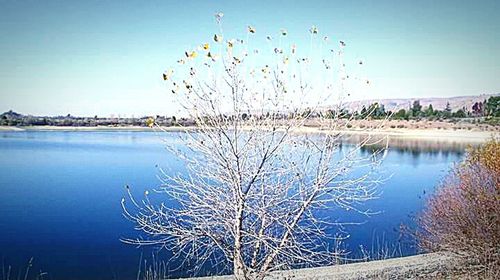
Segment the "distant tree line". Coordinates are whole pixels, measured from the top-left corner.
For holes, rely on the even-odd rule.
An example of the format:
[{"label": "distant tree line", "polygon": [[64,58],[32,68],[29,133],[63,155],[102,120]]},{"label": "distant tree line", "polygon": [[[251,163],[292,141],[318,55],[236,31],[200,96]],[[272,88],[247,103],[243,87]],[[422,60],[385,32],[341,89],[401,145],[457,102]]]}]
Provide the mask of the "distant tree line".
[{"label": "distant tree line", "polygon": [[[97,115],[93,117],[76,117],[71,115],[50,117],[46,116],[38,116],[24,115],[14,112],[11,110],[0,115],[0,125],[5,126],[62,126],[85,127],[108,126],[147,126],[147,120],[151,117],[141,117],[137,118],[131,117],[127,118],[119,117],[98,117]],[[157,115],[154,118],[156,124],[163,126],[192,125],[192,122],[184,118],[177,119],[175,116],[170,117]]]},{"label": "distant tree line", "polygon": [[[281,119],[285,120],[293,117],[299,114],[304,117],[317,117],[353,119],[384,119],[388,117],[398,120],[417,120],[421,119],[436,120],[440,120],[462,118],[479,118],[494,119],[497,123],[500,116],[500,96],[493,96],[482,102],[476,102],[471,106],[470,110],[464,107],[452,112],[449,102],[443,110],[438,110],[433,108],[432,103],[425,107],[421,105],[419,100],[415,100],[407,109],[400,109],[394,112],[390,110],[386,110],[383,104],[376,102],[357,110],[351,112],[346,109],[338,110],[329,109],[321,113],[312,113],[312,110],[307,108],[301,112],[288,113],[268,113],[257,118],[269,117],[272,114],[275,119]],[[184,118],[177,119],[174,115],[170,117],[158,115],[154,117],[127,118],[113,117],[77,117],[70,115],[53,117],[24,115],[14,112],[11,110],[0,115],[0,125],[5,126],[79,126],[87,127],[104,126],[148,126],[148,120],[154,119],[154,123],[161,126],[187,126],[194,125],[194,121]],[[244,120],[248,119],[253,116],[244,112],[240,117]],[[237,116],[230,116],[222,115],[221,118],[234,118]]]},{"label": "distant tree line", "polygon": [[[396,111],[386,110],[383,104],[373,103],[368,106],[363,106],[358,112],[358,110],[351,112],[345,109],[339,112],[332,110],[328,110],[324,113],[332,118],[337,114],[342,118],[346,118],[363,119],[368,117],[372,119],[383,119],[388,117],[399,120],[422,119],[436,120],[441,119],[464,118],[477,118],[481,117],[492,118],[496,118],[500,117],[500,96],[493,96],[482,102],[475,102],[469,111],[465,106],[455,111],[452,110],[450,105],[448,102],[443,110],[434,109],[431,103],[425,107],[421,105],[419,100],[415,100],[407,109],[402,108]],[[303,113],[307,114],[307,108]]]}]

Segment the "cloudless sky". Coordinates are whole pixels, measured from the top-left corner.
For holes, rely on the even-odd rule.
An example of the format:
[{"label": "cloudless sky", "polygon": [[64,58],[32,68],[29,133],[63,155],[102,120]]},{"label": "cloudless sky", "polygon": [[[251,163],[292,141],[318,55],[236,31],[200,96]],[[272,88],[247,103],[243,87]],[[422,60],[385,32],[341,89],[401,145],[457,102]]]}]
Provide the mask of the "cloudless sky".
[{"label": "cloudless sky", "polygon": [[0,113],[11,109],[24,114],[45,115],[64,115],[137,116],[157,114],[170,115],[177,113],[166,86],[161,79],[161,73],[177,60],[184,51],[210,39],[217,30],[213,15],[218,11],[224,12],[224,24],[226,31],[244,35],[247,24],[252,24],[260,35],[275,34],[282,28],[286,28],[291,36],[308,35],[307,31],[312,24],[318,26],[321,33],[348,43],[347,52],[366,61],[366,74],[374,85],[365,99],[417,97],[442,97],[500,93],[500,1],[423,0],[419,1],[313,1],[209,1],[124,1],[69,1],[19,1],[0,0]]}]

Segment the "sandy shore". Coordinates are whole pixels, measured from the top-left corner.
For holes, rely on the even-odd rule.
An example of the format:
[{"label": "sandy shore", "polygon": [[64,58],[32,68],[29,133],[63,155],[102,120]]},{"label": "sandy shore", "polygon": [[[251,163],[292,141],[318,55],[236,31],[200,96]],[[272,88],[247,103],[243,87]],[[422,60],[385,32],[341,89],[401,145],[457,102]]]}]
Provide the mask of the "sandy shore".
[{"label": "sandy shore", "polygon": [[[461,130],[422,128],[418,129],[400,128],[372,129],[369,130],[353,128],[344,130],[336,131],[348,135],[364,135],[368,134],[376,136],[388,136],[392,138],[399,138],[431,140],[448,140],[458,142],[483,142],[492,138],[500,138],[500,132],[496,131]],[[49,126],[15,127],[5,126],[0,126],[0,131],[150,131],[157,130],[152,128],[136,126],[118,127],[105,126],[93,127],[71,127]],[[321,131],[318,127],[301,127],[296,133],[317,133]],[[192,129],[196,129],[196,127],[162,127],[161,129],[167,132],[173,132]]]},{"label": "sandy shore", "polygon": [[0,126],[0,132],[3,131],[24,131],[25,129],[17,127],[7,126]]}]

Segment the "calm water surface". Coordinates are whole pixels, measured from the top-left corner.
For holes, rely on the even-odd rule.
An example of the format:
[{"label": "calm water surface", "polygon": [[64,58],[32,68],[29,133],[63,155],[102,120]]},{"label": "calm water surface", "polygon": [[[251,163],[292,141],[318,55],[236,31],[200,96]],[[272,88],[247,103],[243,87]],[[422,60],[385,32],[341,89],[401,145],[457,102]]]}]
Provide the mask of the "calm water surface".
[{"label": "calm water surface", "polygon": [[[140,254],[149,255],[149,251],[121,243],[119,239],[123,237],[137,237],[140,233],[133,230],[132,224],[123,217],[120,202],[125,193],[124,187],[127,183],[138,194],[158,186],[158,166],[173,172],[182,171],[182,165],[163,148],[162,140],[178,141],[174,134],[161,136],[151,132],[70,132],[31,131],[27,132],[0,132],[0,253],[4,264],[11,265],[15,268],[24,267],[29,258],[34,257],[35,263],[34,269],[50,272],[46,279],[136,279]],[[380,199],[369,202],[367,208],[381,213],[368,219],[354,214],[346,213],[344,219],[365,222],[359,226],[347,228],[351,236],[346,242],[347,249],[358,255],[360,245],[369,251],[374,247],[393,246],[399,242],[398,228],[401,223],[411,224],[412,216],[422,208],[424,198],[444,176],[453,163],[459,161],[463,155],[464,145],[400,140],[391,142],[391,148],[382,166],[384,174],[394,174],[381,188]],[[415,253],[410,245],[405,244],[403,254]],[[172,276],[188,276],[180,270]]]}]

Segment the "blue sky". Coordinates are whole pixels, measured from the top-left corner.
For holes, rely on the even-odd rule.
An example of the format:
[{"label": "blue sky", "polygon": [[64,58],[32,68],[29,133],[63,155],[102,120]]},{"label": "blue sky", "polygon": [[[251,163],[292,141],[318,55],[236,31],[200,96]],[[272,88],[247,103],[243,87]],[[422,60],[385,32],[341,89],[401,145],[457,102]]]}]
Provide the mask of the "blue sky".
[{"label": "blue sky", "polygon": [[373,85],[365,99],[417,97],[442,97],[500,92],[500,18],[496,14],[500,9],[500,1],[297,1],[105,1],[16,1],[0,0],[0,111],[14,110],[25,114],[46,115],[72,114],[79,115],[121,116],[170,115],[177,113],[167,88],[161,79],[161,73],[177,60],[184,51],[210,38],[217,30],[213,16],[216,11],[224,12],[225,31],[243,35],[248,24],[255,26],[259,34],[275,34],[282,28],[286,28],[292,38],[303,34],[307,39],[307,31],[312,24],[318,26],[321,33],[348,42],[348,54],[366,61],[365,70]]}]

